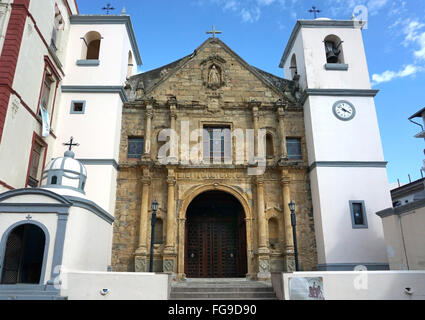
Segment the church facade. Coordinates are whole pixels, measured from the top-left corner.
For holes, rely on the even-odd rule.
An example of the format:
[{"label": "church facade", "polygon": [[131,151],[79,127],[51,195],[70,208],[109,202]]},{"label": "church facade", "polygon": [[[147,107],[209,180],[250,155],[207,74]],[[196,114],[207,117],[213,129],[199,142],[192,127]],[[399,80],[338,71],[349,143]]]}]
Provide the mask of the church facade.
[{"label": "church facade", "polygon": [[[258,274],[294,269],[293,242],[288,203],[292,200],[296,201],[299,236],[300,262],[305,269],[313,269],[317,263],[311,198],[308,173],[303,110],[292,94],[293,83],[262,71],[248,64],[218,38],[209,38],[192,54],[162,68],[131,77],[128,82],[129,102],[124,105],[120,153],[112,265],[118,270],[146,271],[150,244],[150,204],[155,198],[160,205],[154,249],[155,270],[175,273],[189,277],[254,276]],[[171,144],[168,159],[161,159],[161,132],[168,128],[175,130],[179,137],[167,139]],[[137,158],[130,149],[137,139],[144,142],[143,151]],[[255,148],[252,159],[246,156],[249,142],[247,131],[253,129],[252,144]],[[264,172],[253,174],[249,171],[260,166],[259,161],[253,161],[260,153],[264,159]],[[235,136],[238,129],[242,136],[242,140]],[[258,138],[258,134],[262,129],[264,134]],[[215,153],[214,142],[219,149]]]}]

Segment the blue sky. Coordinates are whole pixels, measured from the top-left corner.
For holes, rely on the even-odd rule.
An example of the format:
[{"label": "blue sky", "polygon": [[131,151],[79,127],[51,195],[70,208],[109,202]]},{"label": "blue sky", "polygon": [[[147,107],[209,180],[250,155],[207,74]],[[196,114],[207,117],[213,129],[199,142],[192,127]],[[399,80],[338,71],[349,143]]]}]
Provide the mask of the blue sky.
[{"label": "blue sky", "polygon": [[[213,24],[224,33],[219,37],[246,61],[250,64],[279,76],[283,77],[283,70],[277,67],[293,27],[297,19],[310,19],[313,15],[307,11],[314,5],[323,11],[318,16],[336,19],[350,19],[357,6],[362,5],[368,9],[368,27],[363,33],[370,74],[374,88],[381,91],[375,99],[385,158],[388,162],[388,177],[390,182],[396,182],[398,177],[402,183],[408,182],[408,173],[414,180],[421,177],[420,172],[424,155],[425,142],[421,139],[412,138],[421,129],[408,121],[409,116],[425,106],[425,1],[419,0],[223,0],[110,0],[111,5],[117,9],[111,13],[119,14],[124,6],[131,15],[143,61],[142,72],[167,64],[190,53],[208,37],[205,33]],[[109,1],[91,0],[77,0],[81,14],[101,14],[105,12],[100,9]],[[364,14],[357,10],[355,15]]]}]

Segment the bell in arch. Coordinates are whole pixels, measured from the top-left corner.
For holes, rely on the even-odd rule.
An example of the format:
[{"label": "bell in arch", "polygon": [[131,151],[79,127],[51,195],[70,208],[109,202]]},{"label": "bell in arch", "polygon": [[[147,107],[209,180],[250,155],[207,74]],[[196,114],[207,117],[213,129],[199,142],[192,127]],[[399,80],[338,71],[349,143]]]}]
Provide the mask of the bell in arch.
[{"label": "bell in arch", "polygon": [[327,41],[325,42],[326,54],[327,62],[330,63],[338,63],[339,61],[339,56],[341,52],[342,51],[337,48],[340,46],[336,46],[336,44],[332,41]]}]

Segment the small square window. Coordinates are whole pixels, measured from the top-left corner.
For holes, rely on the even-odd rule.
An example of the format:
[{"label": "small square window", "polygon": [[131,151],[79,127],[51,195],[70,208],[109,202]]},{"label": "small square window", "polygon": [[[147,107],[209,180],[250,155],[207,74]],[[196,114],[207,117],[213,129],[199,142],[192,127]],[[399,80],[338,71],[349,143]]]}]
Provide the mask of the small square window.
[{"label": "small square window", "polygon": [[142,138],[128,138],[128,158],[132,158],[137,159],[141,158],[143,151],[144,139]]},{"label": "small square window", "polygon": [[286,141],[287,151],[288,155],[288,159],[293,160],[300,160],[302,159],[301,144],[301,139],[299,138],[287,138]]},{"label": "small square window", "polygon": [[84,114],[85,112],[85,106],[86,102],[84,101],[72,101],[71,106],[71,114]]},{"label": "small square window", "polygon": [[352,224],[353,228],[366,228],[368,227],[366,214],[365,205],[364,201],[349,201],[350,207]]}]

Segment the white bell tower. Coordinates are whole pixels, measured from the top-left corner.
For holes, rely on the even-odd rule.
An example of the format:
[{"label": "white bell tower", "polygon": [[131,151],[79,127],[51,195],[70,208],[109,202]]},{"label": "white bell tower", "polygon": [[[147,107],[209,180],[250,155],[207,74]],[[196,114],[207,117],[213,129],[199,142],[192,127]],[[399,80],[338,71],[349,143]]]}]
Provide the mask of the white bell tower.
[{"label": "white bell tower", "polygon": [[296,24],[281,60],[280,67],[284,68],[286,78],[298,81],[300,90],[299,98],[304,108],[305,125],[317,246],[319,270],[352,270],[359,265],[364,265],[370,270],[388,269],[388,265],[382,224],[375,212],[392,206],[386,170],[375,107],[374,98],[378,91],[371,89],[360,23],[356,21],[339,21],[321,18],[314,20],[299,20]]}]

